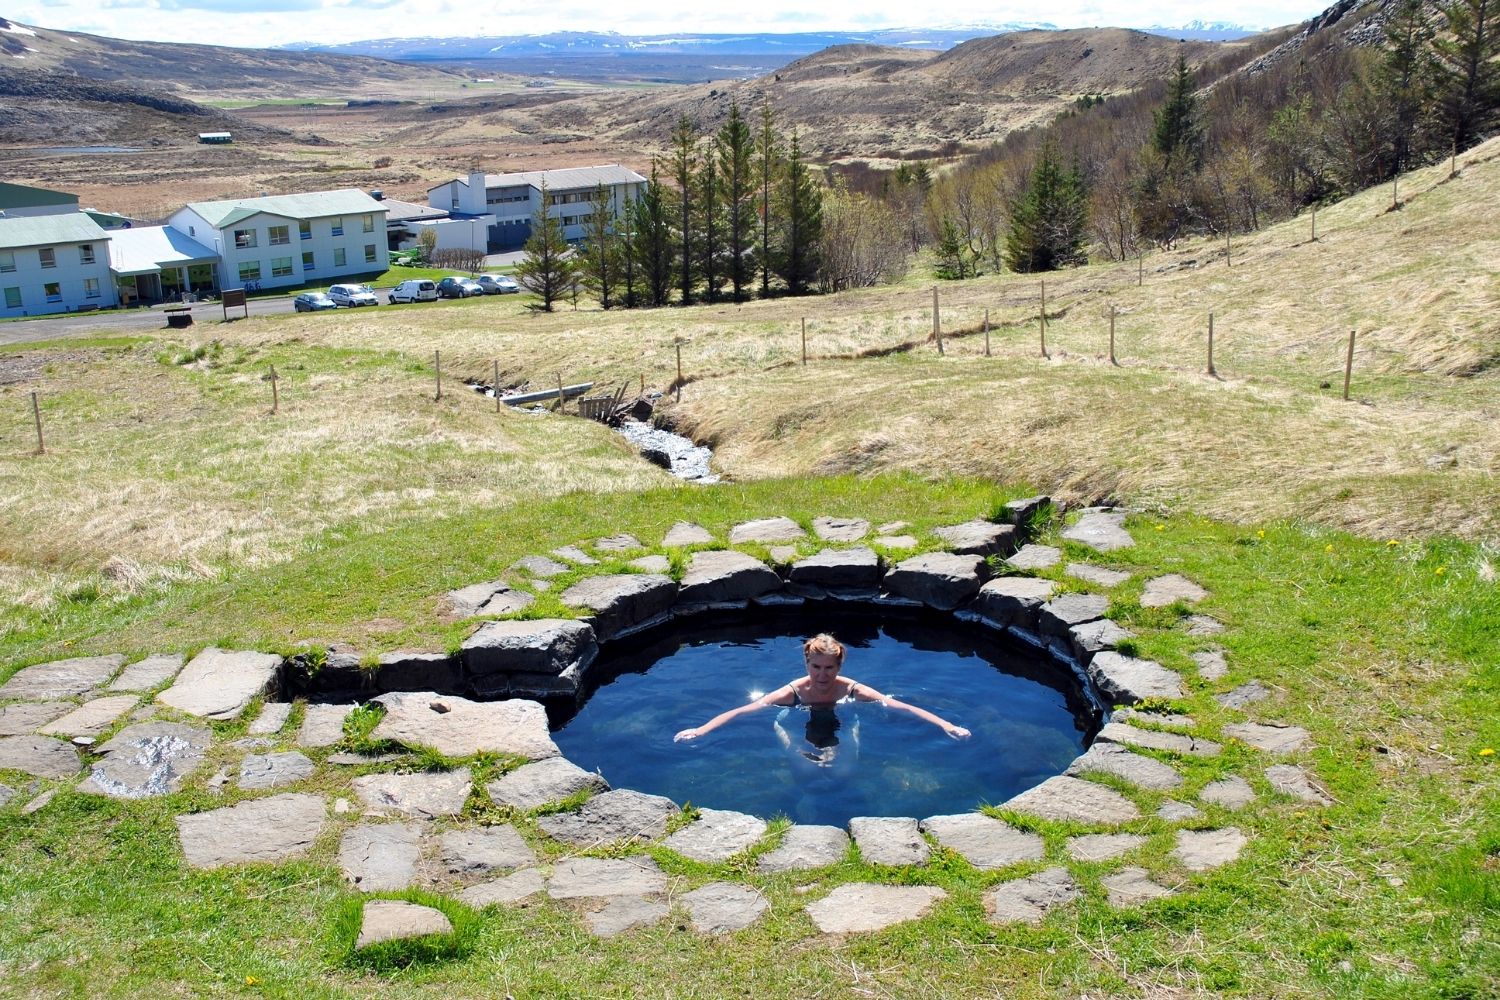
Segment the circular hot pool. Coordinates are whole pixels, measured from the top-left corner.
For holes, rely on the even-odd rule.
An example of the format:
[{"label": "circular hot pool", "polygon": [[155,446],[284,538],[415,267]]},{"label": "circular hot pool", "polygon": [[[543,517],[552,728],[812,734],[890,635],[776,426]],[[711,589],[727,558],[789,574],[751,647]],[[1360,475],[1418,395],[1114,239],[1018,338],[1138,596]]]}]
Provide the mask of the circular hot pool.
[{"label": "circular hot pool", "polygon": [[[589,673],[596,686],[580,708],[554,711],[554,737],[564,756],[585,769],[599,771],[612,786],[665,796],[677,803],[839,826],[856,816],[925,816],[966,812],[982,804],[997,804],[1063,771],[1099,730],[1100,713],[1070,670],[1038,651],[945,616],[907,620],[849,611],[801,609],[702,619],[611,644]],[[673,735],[805,675],[801,646],[806,637],[830,631],[849,648],[842,674],[888,695],[919,706],[973,732],[968,739],[955,740],[930,723],[878,703],[846,702],[829,709],[768,707],[738,718],[693,742],[674,742]]]}]

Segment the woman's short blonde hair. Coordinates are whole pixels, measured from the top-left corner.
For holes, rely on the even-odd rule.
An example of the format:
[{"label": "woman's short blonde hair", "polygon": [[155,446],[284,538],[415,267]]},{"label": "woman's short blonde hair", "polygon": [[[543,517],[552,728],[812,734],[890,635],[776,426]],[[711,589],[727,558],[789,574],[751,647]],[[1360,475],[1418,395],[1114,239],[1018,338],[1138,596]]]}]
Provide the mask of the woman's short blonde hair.
[{"label": "woman's short blonde hair", "polygon": [[803,647],[804,657],[809,658],[815,654],[829,655],[834,657],[841,665],[845,656],[845,647],[830,634],[824,633],[815,636],[806,640]]}]

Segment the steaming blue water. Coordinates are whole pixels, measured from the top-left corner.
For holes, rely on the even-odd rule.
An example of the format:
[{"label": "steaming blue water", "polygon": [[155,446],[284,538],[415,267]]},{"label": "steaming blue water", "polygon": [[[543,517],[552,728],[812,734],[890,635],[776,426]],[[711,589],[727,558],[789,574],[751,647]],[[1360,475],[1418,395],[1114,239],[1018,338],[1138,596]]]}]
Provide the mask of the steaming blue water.
[{"label": "steaming blue water", "polygon": [[[855,617],[780,616],[766,621],[684,630],[617,655],[594,669],[621,674],[598,689],[580,711],[553,736],[564,754],[581,767],[600,771],[612,785],[667,796],[679,803],[838,825],[860,814],[923,817],[996,804],[1060,772],[1081,752],[1097,726],[1067,672],[973,630]],[[805,674],[800,648],[804,637],[830,629],[850,648],[842,674],[971,729],[972,738],[956,741],[928,722],[875,703],[843,703],[831,711],[768,708],[739,718],[692,743],[673,743],[674,734]]]}]

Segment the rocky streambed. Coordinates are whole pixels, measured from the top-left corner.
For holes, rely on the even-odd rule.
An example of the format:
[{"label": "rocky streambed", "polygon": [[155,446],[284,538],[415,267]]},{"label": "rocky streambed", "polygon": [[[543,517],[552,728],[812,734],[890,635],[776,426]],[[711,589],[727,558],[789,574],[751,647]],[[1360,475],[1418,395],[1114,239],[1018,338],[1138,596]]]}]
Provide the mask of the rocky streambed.
[{"label": "rocky streambed", "polygon": [[640,421],[627,419],[617,429],[647,460],[686,480],[703,484],[719,483],[719,477],[711,472],[712,450],[683,436]]}]

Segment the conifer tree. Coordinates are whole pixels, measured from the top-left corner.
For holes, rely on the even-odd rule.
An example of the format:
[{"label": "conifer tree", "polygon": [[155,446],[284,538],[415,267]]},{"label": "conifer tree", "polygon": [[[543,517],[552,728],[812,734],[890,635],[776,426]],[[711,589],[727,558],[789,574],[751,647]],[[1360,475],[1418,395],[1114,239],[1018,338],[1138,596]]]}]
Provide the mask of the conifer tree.
[{"label": "conifer tree", "polygon": [[544,181],[540,193],[540,205],[533,217],[531,234],[524,246],[525,255],[517,267],[517,279],[522,286],[540,297],[541,302],[529,303],[528,309],[552,312],[554,304],[566,294],[573,281],[575,271],[569,246],[563,236],[561,224],[554,212],[547,186]]},{"label": "conifer tree", "polygon": [[742,301],[753,278],[753,252],[755,223],[754,184],[751,159],[755,144],[749,124],[744,119],[736,102],[731,104],[730,115],[718,135],[719,172],[724,206],[726,276],[732,288],[735,301]]},{"label": "conifer tree", "polygon": [[1193,78],[1183,54],[1179,53],[1178,65],[1168,85],[1168,91],[1165,103],[1155,114],[1152,135],[1152,147],[1166,159],[1188,167],[1195,171],[1201,167],[1203,156],[1203,132]]},{"label": "conifer tree", "polygon": [[779,139],[775,130],[774,115],[768,98],[762,108],[760,129],[756,139],[756,169],[760,200],[760,233],[756,250],[761,278],[761,297],[770,296],[770,278],[774,268],[775,248],[773,244],[773,194],[776,187],[782,163]]},{"label": "conifer tree", "polygon": [[1382,99],[1391,111],[1393,133],[1391,140],[1392,174],[1411,167],[1414,156],[1413,141],[1422,107],[1423,90],[1431,84],[1431,48],[1433,33],[1426,16],[1426,0],[1397,0],[1385,28],[1386,50],[1378,76],[1378,84]]},{"label": "conifer tree", "polygon": [[717,302],[724,282],[723,254],[724,224],[721,184],[718,168],[719,154],[716,141],[711,138],[700,160],[697,178],[697,236],[698,252],[697,269],[704,286],[707,302]]},{"label": "conifer tree", "polygon": [[790,295],[802,295],[810,292],[821,268],[820,251],[822,236],[822,218],[821,191],[802,155],[798,135],[794,129],[781,186],[781,206],[783,243],[777,256],[777,274],[785,284]]},{"label": "conifer tree", "polygon": [[1434,95],[1439,122],[1456,149],[1462,150],[1475,143],[1500,116],[1500,37],[1500,0],[1452,0],[1441,7],[1449,34],[1435,43]]},{"label": "conifer tree", "polygon": [[611,204],[611,190],[601,183],[593,194],[592,208],[585,227],[585,236],[579,262],[584,283],[599,299],[602,308],[608,311],[614,304],[615,289],[620,280],[620,255]]},{"label": "conifer tree", "polygon": [[650,182],[641,196],[632,203],[631,246],[632,256],[640,270],[646,301],[653,306],[663,306],[668,304],[676,266],[674,233],[671,218],[672,212],[659,179],[658,164],[653,160]]},{"label": "conifer tree", "polygon": [[677,223],[678,227],[681,303],[686,306],[692,302],[694,260],[693,249],[695,182],[697,171],[697,130],[693,122],[684,113],[679,119],[672,138],[673,150],[672,169],[678,192]]},{"label": "conifer tree", "polygon": [[1070,169],[1064,169],[1055,145],[1049,141],[1043,145],[1024,192],[1013,210],[1010,230],[1007,236],[1005,255],[1007,267],[1018,272],[1048,271],[1085,262],[1082,246],[1086,228],[1086,191],[1080,168],[1076,163]]},{"label": "conifer tree", "polygon": [[967,241],[962,236],[956,223],[950,218],[944,218],[939,228],[939,238],[935,249],[938,257],[937,276],[946,279],[963,279],[969,276]]}]

